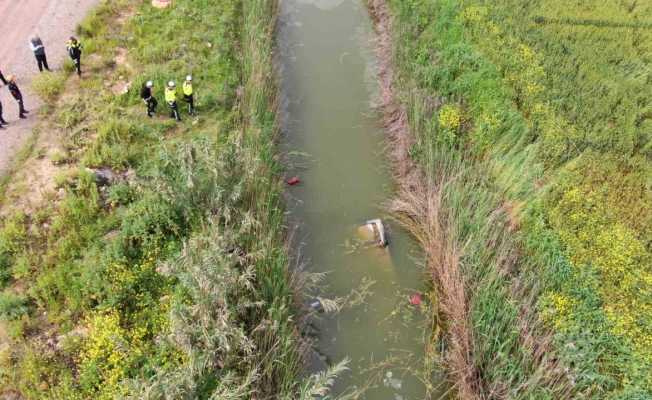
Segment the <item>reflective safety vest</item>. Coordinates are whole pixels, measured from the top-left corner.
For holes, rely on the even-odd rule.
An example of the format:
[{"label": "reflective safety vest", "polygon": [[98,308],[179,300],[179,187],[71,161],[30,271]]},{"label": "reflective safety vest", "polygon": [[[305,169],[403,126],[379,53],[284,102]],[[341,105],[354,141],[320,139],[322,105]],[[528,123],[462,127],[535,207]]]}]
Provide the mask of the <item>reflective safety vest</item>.
[{"label": "reflective safety vest", "polygon": [[189,96],[190,96],[193,94],[193,90],[192,83],[186,81],[186,82],[183,83],[183,91],[184,95]]},{"label": "reflective safety vest", "polygon": [[165,92],[165,99],[167,103],[171,103],[176,102],[176,88],[172,88],[166,87]]},{"label": "reflective safety vest", "polygon": [[81,44],[79,41],[75,42],[69,40],[67,44],[67,48],[70,56],[72,58],[79,58],[81,55]]}]

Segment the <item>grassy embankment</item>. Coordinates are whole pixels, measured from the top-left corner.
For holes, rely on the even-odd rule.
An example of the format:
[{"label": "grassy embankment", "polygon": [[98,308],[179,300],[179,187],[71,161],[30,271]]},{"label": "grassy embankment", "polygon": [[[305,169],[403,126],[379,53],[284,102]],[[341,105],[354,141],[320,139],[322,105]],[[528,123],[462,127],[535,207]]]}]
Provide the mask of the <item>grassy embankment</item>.
[{"label": "grassy embankment", "polygon": [[[414,141],[409,150],[410,158],[421,166],[432,189],[417,196],[403,195],[397,206],[431,255],[447,253],[449,257],[429,257],[446,327],[444,354],[463,398],[601,398],[640,399],[652,397],[652,221],[650,107],[649,63],[651,31],[645,26],[652,13],[649,5],[617,1],[580,3],[503,0],[489,4],[479,1],[444,0],[439,2],[389,1],[394,20],[396,85]],[[443,276],[440,272],[458,269],[462,274]]]},{"label": "grassy embankment", "polygon": [[[276,120],[274,75],[271,61],[276,8],[274,0],[177,0],[170,9],[155,10],[145,1],[104,2],[79,27],[85,50],[85,77],[62,82],[64,75],[39,82],[39,89],[50,102],[42,129],[54,129],[59,139],[59,151],[40,154],[25,162],[24,171],[47,156],[56,186],[38,207],[29,208],[20,200],[39,188],[25,188],[17,176],[5,193],[0,233],[0,309],[2,341],[0,384],[3,393],[19,393],[25,398],[230,398],[310,398],[311,393],[322,390],[331,377],[325,374],[297,384],[300,356],[293,311],[293,292],[285,248],[279,164],[275,155]],[[163,84],[171,79],[181,80],[189,72],[194,76],[199,116],[176,123],[169,119],[162,95]],[[147,79],[155,80],[160,116],[148,120],[137,91]],[[114,176],[109,184],[99,181],[90,169],[110,168]],[[115,94],[113,89],[128,81],[134,83],[126,94]]]}]

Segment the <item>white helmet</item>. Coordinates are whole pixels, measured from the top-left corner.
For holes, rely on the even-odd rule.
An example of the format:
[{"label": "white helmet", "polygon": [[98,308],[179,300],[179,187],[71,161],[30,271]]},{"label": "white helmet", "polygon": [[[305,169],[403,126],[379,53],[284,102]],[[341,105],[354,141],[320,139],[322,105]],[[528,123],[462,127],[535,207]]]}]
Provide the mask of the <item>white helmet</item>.
[{"label": "white helmet", "polygon": [[192,77],[191,75],[187,75],[186,77],[186,81],[192,82],[190,81],[192,81]]},{"label": "white helmet", "polygon": [[153,82],[151,81],[147,81],[146,83],[146,87],[151,88],[153,87]]},{"label": "white helmet", "polygon": [[176,86],[174,81],[169,81],[168,83],[168,87],[174,87]]}]

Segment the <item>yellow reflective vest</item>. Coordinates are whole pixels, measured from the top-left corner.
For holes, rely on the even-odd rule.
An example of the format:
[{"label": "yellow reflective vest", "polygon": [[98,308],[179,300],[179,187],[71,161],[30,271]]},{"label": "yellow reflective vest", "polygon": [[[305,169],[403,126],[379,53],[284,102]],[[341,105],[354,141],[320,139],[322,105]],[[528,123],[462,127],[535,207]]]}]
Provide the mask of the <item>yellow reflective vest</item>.
[{"label": "yellow reflective vest", "polygon": [[82,47],[80,42],[78,41],[74,42],[70,39],[67,43],[67,49],[71,58],[79,58],[81,55],[81,49]]},{"label": "yellow reflective vest", "polygon": [[184,95],[189,96],[190,96],[193,94],[193,90],[192,83],[186,81],[186,82],[183,83],[183,91]]},{"label": "yellow reflective vest", "polygon": [[165,99],[167,103],[172,103],[176,102],[176,88],[172,88],[166,87],[165,92]]}]

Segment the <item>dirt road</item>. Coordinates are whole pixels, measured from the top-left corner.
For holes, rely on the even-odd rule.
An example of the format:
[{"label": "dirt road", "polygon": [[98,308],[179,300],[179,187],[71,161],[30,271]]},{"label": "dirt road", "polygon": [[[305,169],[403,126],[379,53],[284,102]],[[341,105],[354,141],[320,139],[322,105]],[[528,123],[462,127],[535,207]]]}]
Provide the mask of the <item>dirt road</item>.
[{"label": "dirt road", "polygon": [[27,120],[18,120],[18,106],[5,87],[0,87],[0,98],[4,111],[4,118],[11,124],[0,131],[0,175],[5,173],[13,157],[30,134],[37,121],[37,110],[40,104],[39,100],[30,90],[30,83],[33,76],[39,73],[28,42],[33,34],[38,33],[44,43],[49,63],[51,69],[61,69],[63,59],[67,56],[65,45],[68,37],[73,34],[77,25],[89,11],[100,0],[0,0],[0,68],[4,75],[13,74],[17,76],[17,81],[24,95],[26,108],[31,111]]}]

